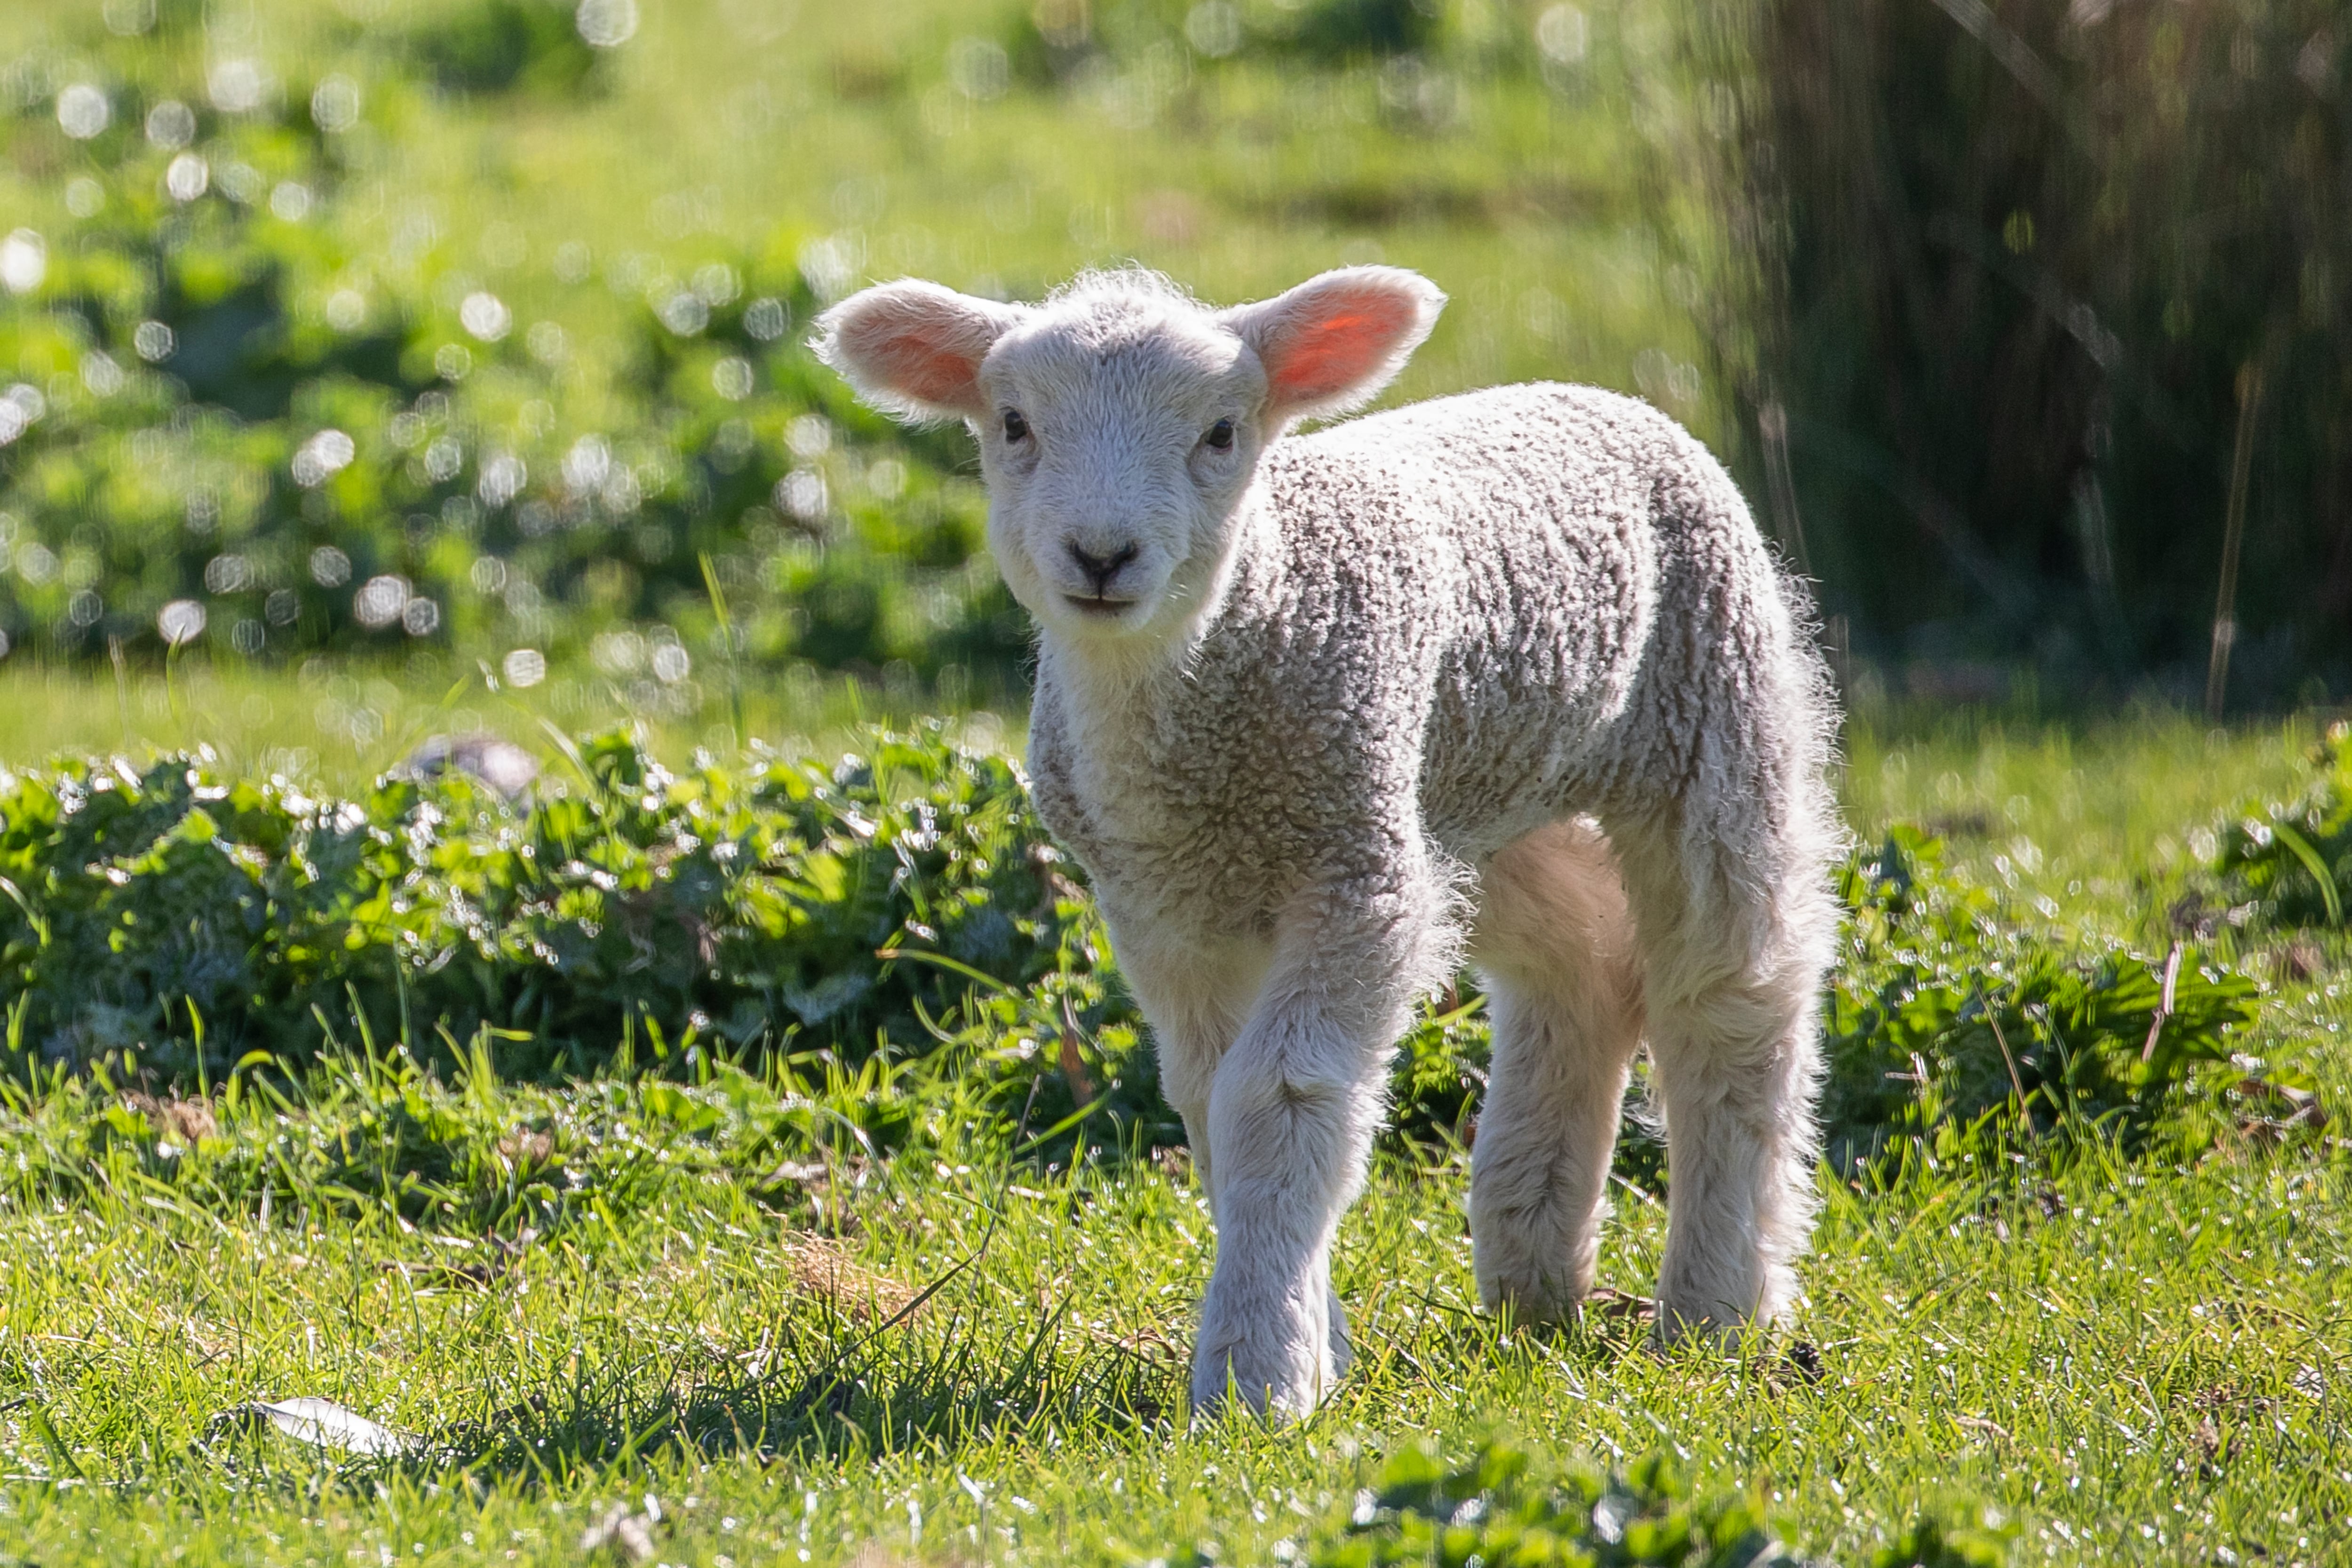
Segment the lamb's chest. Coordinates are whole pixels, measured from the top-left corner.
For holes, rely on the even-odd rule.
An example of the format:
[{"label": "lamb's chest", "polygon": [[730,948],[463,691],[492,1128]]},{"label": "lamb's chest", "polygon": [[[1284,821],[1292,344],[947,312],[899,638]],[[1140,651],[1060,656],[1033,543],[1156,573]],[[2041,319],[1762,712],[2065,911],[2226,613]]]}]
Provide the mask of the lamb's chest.
[{"label": "lamb's chest", "polygon": [[1251,922],[1273,910],[1317,865],[1343,853],[1352,836],[1343,805],[1326,779],[1313,788],[1295,756],[1252,756],[1215,745],[1159,746],[1129,737],[1081,747],[1041,706],[1032,741],[1033,790],[1043,822],[1078,858],[1099,886],[1145,899],[1164,910],[1190,906],[1213,921]]}]

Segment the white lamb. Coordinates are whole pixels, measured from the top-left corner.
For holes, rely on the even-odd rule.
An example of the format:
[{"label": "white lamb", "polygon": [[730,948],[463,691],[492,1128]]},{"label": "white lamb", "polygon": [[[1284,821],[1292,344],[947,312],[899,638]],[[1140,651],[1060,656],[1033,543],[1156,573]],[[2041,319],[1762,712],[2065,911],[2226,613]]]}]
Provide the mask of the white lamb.
[{"label": "white lamb", "polygon": [[1192,1400],[1306,1413],[1331,1388],[1349,1355],[1344,1313],[1328,1281],[1336,1225],[1360,1188],[1390,1056],[1416,1006],[1467,953],[1491,996],[1495,1056],[1472,1163],[1471,1226],[1484,1300],[1527,1321],[1570,1315],[1591,1284],[1622,1097],[1645,1036],[1670,1142],[1670,1226],[1657,1298],[1662,1334],[1725,1333],[1786,1310],[1812,1215],[1818,987],[1837,929],[1824,867],[1841,837],[1823,779],[1831,718],[1821,662],[1736,487],[1697,440],[1643,404],[1593,388],[1533,384],[1445,397],[1292,437],[1296,422],[1345,412],[1377,394],[1432,329],[1444,296],[1413,272],[1363,266],[1326,274],[1265,303],[1216,310],[1138,269],[1083,276],[1038,306],[1003,305],[911,280],[866,289],[825,315],[816,347],[871,403],[915,419],[964,418],[979,437],[996,563],[1041,630],[1029,756],[1037,809],[1091,873],[1121,966],[1156,1037],[1167,1093],[1182,1116],[1220,1238],[1192,1365]]}]

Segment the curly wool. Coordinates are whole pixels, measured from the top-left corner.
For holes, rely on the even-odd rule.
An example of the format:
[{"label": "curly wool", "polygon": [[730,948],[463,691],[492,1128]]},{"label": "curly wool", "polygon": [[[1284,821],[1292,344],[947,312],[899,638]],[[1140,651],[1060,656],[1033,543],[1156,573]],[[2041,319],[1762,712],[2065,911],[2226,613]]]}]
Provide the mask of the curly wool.
[{"label": "curly wool", "polygon": [[[1643,814],[1665,798],[1690,804],[1685,832],[1758,844],[1747,875],[1759,889],[1814,873],[1835,844],[1823,774],[1830,723],[1825,673],[1798,618],[1799,590],[1783,579],[1729,478],[1699,442],[1646,404],[1594,387],[1528,384],[1447,397],[1352,420],[1268,448],[1225,598],[1184,659],[1113,690],[1050,639],[1042,646],[1029,761],[1041,813],[1087,865],[1150,918],[1265,928],[1294,890],[1377,864],[1382,848],[1361,835],[1408,815],[1465,868],[1561,816]],[[1105,711],[1079,747],[1074,727],[1096,698]]]}]

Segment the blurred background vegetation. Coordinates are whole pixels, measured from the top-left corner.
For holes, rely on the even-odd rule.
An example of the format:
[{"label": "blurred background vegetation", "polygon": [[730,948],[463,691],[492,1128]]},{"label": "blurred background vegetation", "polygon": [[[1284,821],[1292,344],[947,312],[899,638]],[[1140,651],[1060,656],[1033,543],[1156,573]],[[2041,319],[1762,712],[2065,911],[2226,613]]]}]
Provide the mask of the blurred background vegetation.
[{"label": "blurred background vegetation", "polygon": [[1727,264],[1709,301],[1711,365],[1733,396],[1759,508],[1822,583],[1825,606],[1858,650],[1938,658],[2029,658],[2052,683],[2109,692],[2148,679],[2192,695],[2218,636],[2232,680],[2210,687],[2207,700],[2340,698],[2352,668],[2352,9],[2334,0],[1760,0],[1706,6],[1690,32],[1707,134],[1698,142]]},{"label": "blurred background vegetation", "polygon": [[18,0],[0,20],[0,702],[47,746],[183,726],[176,738],[379,758],[462,682],[470,721],[509,702],[572,728],[628,713],[693,741],[859,711],[1019,704],[1028,635],[982,549],[982,506],[961,431],[904,432],[856,409],[802,346],[813,311],[866,279],[918,272],[982,294],[1033,297],[1081,266],[1139,258],[1213,299],[1262,296],[1326,266],[1376,258],[1424,269],[1455,302],[1394,397],[1537,376],[1593,381],[1647,395],[1726,451],[1790,560],[1817,580],[1832,646],[1854,690],[1998,698],[2025,673],[2070,694],[2197,690],[2235,529],[2233,700],[2321,699],[2352,686],[2351,36],[2335,0],[1041,0],[990,7],[916,0],[841,10],[780,0]]},{"label": "blurred background vegetation", "polygon": [[1677,70],[1665,30],[1579,10],[1424,9],[1412,4],[890,5],[850,12],[751,0],[37,0],[0,19],[0,207],[10,214],[0,326],[0,531],[7,536],[0,611],[27,718],[103,743],[116,721],[109,660],[156,707],[172,700],[141,672],[179,664],[215,727],[259,705],[273,731],[369,751],[398,730],[399,693],[435,693],[476,668],[569,725],[626,710],[694,735],[728,714],[720,687],[782,693],[787,710],[823,710],[846,674],[870,707],[1019,700],[1028,632],[988,563],[966,436],[900,430],[858,410],[802,346],[814,310],[870,277],[919,272],[989,295],[1035,296],[1079,267],[1139,258],[1215,298],[1262,295],[1338,261],[1386,258],[1443,279],[1458,305],[1401,395],[1549,374],[1612,381],[1703,415],[1699,336],[1665,288],[1634,113],[1637,83]]}]

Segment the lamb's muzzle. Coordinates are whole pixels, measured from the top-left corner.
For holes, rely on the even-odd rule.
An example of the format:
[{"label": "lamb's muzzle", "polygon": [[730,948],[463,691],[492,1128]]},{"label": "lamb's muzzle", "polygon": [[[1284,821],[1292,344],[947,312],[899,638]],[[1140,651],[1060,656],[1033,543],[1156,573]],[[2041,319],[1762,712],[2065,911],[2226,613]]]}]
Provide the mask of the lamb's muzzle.
[{"label": "lamb's muzzle", "polygon": [[1494,1064],[1473,1158],[1472,1222],[1481,1296],[1523,1319],[1570,1315],[1591,1285],[1617,1111],[1635,1052],[1646,1042],[1670,1144],[1670,1229],[1659,1287],[1660,1332],[1722,1334],[1787,1312],[1813,1207],[1816,993],[1836,930],[1826,872],[1841,837],[1823,778],[1833,716],[1796,587],[1782,578],[1728,477],[1695,439],[1645,405],[1587,387],[1521,385],[1445,398],[1293,437],[1297,421],[1348,411],[1378,394],[1432,329],[1444,298],[1410,271],[1356,267],[1255,305],[1213,310],[1149,272],[1086,275],[1037,306],[1006,306],[908,281],[866,289],[823,317],[818,350],[873,403],[913,417],[965,419],[980,443],[996,562],[1041,628],[1029,762],[1039,811],[1091,873],[1125,973],[1150,1022],[1220,1234],[1194,1363],[1193,1400],[1306,1412],[1344,1370],[1347,1328],[1328,1276],[1336,1226],[1362,1183],[1389,1056],[1420,1001],[1468,959],[1492,999]]}]

